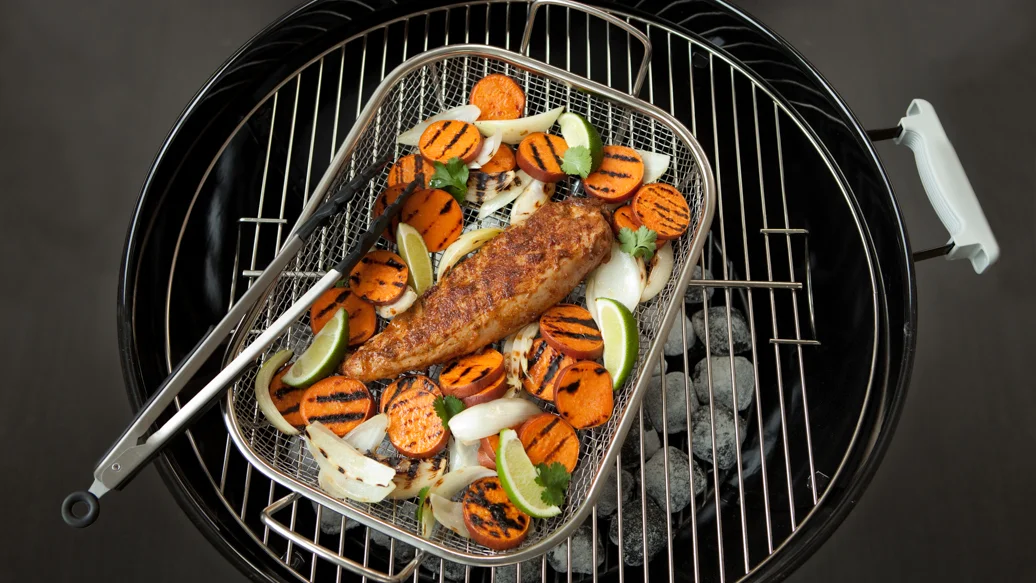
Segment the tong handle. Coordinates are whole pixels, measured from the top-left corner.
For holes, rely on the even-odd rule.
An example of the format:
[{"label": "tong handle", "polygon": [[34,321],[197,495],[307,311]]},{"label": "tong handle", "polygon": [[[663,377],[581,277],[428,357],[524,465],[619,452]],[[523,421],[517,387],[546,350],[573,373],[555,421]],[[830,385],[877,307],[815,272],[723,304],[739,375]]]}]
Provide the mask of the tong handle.
[{"label": "tong handle", "polygon": [[644,52],[639,69],[632,88],[631,94],[635,97],[639,94],[647,75],[652,54],[652,43],[646,34],[627,22],[604,10],[591,6],[570,0],[536,0],[531,3],[520,47],[520,53],[529,55],[529,46],[537,12],[540,6],[552,4],[580,11],[600,18],[624,30],[643,44]]},{"label": "tong handle", "polygon": [[398,573],[392,575],[373,569],[330,550],[295,532],[274,518],[273,514],[285,508],[296,501],[301,496],[297,493],[291,493],[265,508],[261,514],[261,522],[273,531],[298,546],[336,565],[349,570],[358,575],[371,579],[380,583],[401,583],[411,576],[424,557],[424,550],[417,550],[413,559]]}]

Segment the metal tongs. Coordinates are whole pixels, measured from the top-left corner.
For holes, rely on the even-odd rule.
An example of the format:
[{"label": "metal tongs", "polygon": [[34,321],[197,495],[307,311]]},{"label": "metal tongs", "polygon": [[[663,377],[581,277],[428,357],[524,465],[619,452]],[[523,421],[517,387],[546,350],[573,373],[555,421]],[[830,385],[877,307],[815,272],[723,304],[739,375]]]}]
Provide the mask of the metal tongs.
[{"label": "metal tongs", "polygon": [[[358,172],[354,178],[335,192],[290,234],[278,253],[262,273],[222,319],[170,374],[95,468],[93,483],[87,491],[72,492],[62,503],[62,517],[69,526],[83,528],[97,520],[100,509],[99,499],[110,491],[120,489],[146,465],[171,439],[184,431],[244,370],[253,365],[262,352],[324,292],[333,286],[352,269],[375,243],[410,196],[424,180],[419,174],[372,224],[348,255],[287,309],[261,334],[187,402],[165,423],[148,436],[151,427],[222,342],[254,306],[277,283],[282,271],[313,234],[344,208],[388,163],[386,158]],[[78,515],[72,510],[79,503],[86,505],[85,513]]]}]

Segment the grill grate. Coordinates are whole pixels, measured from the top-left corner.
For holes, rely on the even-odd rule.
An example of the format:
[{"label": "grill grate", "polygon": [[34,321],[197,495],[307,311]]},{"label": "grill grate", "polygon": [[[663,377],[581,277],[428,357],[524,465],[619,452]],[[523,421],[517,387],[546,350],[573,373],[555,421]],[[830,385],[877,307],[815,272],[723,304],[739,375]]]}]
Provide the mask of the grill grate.
[{"label": "grill grate", "polygon": [[[632,20],[651,35],[656,50],[643,97],[682,119],[705,146],[717,176],[719,212],[701,265],[716,276],[699,284],[721,291],[707,305],[736,307],[745,313],[750,328],[756,390],[735,472],[709,471],[709,489],[682,513],[668,517],[667,533],[689,537],[691,553],[673,553],[674,544],[650,566],[621,568],[615,547],[604,542],[604,563],[589,576],[595,580],[606,575],[672,581],[693,572],[694,580],[736,580],[751,572],[790,536],[816,506],[837,466],[814,467],[805,390],[808,346],[817,342],[808,275],[808,235],[789,223],[782,143],[804,139],[801,124],[768,90],[706,43],[667,26]],[[238,224],[239,255],[233,276],[235,285],[247,285],[279,246],[288,217],[301,206],[335,150],[374,86],[396,63],[423,50],[451,42],[486,42],[514,49],[527,11],[523,2],[481,4],[422,12],[372,29],[346,41],[287,80],[258,109],[246,126],[266,139],[263,179],[255,207]],[[223,448],[215,449],[191,434],[191,443],[227,505],[259,543],[290,566],[301,581],[341,581],[342,570],[302,552],[260,523],[258,511],[287,491],[247,465],[226,434]],[[634,58],[624,33],[592,25],[564,9],[547,8],[548,37],[534,37],[533,47],[553,64],[622,89],[631,85]],[[363,562],[392,570],[402,551],[393,540],[387,554],[371,541],[371,532],[342,517],[339,522],[345,536],[324,534],[318,526],[328,511],[297,502],[290,507],[289,527],[324,546]],[[543,580],[584,578],[578,573],[553,573],[545,558],[519,566],[518,579],[525,580],[531,567]],[[640,487],[628,504],[647,504],[643,476],[644,441],[633,465]],[[503,569],[466,569],[465,580],[502,578]],[[691,448],[691,435],[662,433],[663,445]],[[746,492],[745,476],[750,470],[760,474],[761,491]],[[809,459],[810,476],[793,475],[791,460]],[[489,21],[507,23],[502,27],[486,27],[485,39],[468,35]],[[760,253],[765,257],[766,277],[751,278]],[[765,529],[750,530],[748,516],[763,514]],[[590,518],[596,534],[609,521],[595,511]],[[684,352],[676,364],[688,372],[696,362]],[[769,378],[778,387],[768,399],[759,389]],[[745,218],[757,199],[761,204],[761,216]],[[764,408],[780,410],[775,429]],[[627,525],[619,534],[643,538],[646,532],[631,532]],[[591,52],[591,35],[607,41]],[[761,221],[766,232],[748,226]],[[838,182],[833,174],[816,180]],[[807,434],[788,429],[804,425]],[[690,316],[694,309],[683,308],[682,317]],[[439,567],[437,578],[444,581],[444,568]],[[304,188],[293,189],[303,175]],[[711,370],[710,377],[731,372]],[[800,311],[809,318],[800,326]]]}]

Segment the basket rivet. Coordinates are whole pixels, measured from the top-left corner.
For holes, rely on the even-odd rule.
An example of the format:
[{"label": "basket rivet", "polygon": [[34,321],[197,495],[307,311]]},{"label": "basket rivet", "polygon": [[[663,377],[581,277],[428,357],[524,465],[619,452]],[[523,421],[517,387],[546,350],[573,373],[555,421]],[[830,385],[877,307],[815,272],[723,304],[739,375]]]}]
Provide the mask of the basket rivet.
[{"label": "basket rivet", "polygon": [[111,467],[112,470],[117,472],[121,470],[121,464],[117,463],[113,463]]}]

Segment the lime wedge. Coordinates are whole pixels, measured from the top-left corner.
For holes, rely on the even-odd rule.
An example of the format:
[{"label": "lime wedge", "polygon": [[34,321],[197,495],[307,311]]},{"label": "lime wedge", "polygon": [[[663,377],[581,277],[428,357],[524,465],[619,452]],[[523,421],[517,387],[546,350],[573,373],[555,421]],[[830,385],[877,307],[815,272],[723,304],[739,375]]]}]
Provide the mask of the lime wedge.
[{"label": "lime wedge", "polygon": [[409,283],[419,295],[432,286],[433,282],[433,271],[431,259],[426,245],[422,236],[416,229],[405,223],[400,223],[396,230],[396,240],[400,254],[409,269]]},{"label": "lime wedge", "polygon": [[305,387],[330,374],[343,357],[347,348],[349,339],[348,324],[348,316],[346,310],[340,308],[334,316],[315,337],[312,343],[295,362],[282,379],[285,384],[294,387]]},{"label": "lime wedge", "polygon": [[501,431],[496,460],[499,477],[509,499],[523,512],[535,518],[548,518],[560,514],[561,510],[558,506],[547,504],[541,498],[544,488],[536,483],[537,471],[527,455],[522,444],[515,431],[511,429]]},{"label": "lime wedge", "polygon": [[590,151],[591,159],[591,173],[599,168],[603,160],[603,143],[597,130],[582,116],[576,113],[568,112],[561,115],[558,119],[561,133],[569,147],[584,146]]},{"label": "lime wedge", "polygon": [[603,361],[606,369],[613,379],[613,388],[617,390],[622,386],[629,375],[638,357],[639,345],[639,337],[637,323],[631,311],[621,303],[611,298],[597,298],[595,302],[604,345]]}]

